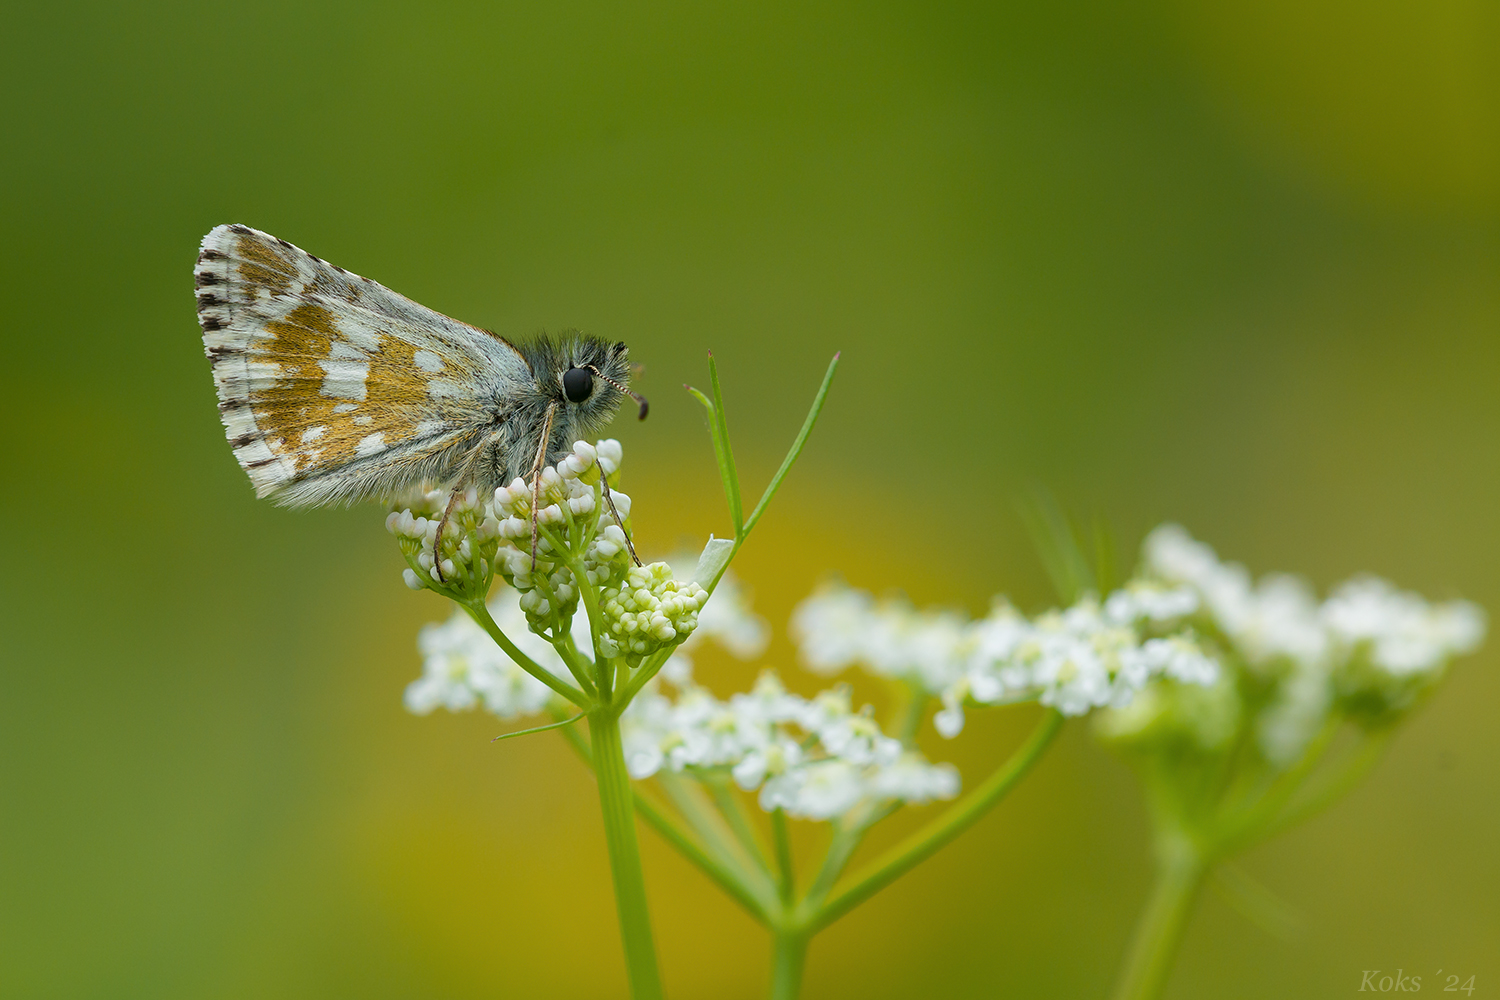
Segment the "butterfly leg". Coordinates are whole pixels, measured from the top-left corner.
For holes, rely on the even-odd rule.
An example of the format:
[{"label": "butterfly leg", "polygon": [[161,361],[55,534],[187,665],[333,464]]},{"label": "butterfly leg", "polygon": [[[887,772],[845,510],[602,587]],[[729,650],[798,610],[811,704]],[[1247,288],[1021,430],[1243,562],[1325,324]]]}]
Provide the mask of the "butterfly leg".
[{"label": "butterfly leg", "polygon": [[557,407],[556,402],[548,406],[532,471],[531,536],[531,567],[534,573],[536,566],[539,535],[538,518],[541,484],[541,473],[544,465],[553,422]]},{"label": "butterfly leg", "polygon": [[641,566],[642,563],[633,547],[628,531],[625,527],[613,500],[606,476],[601,467],[601,483],[603,490],[603,496],[616,522],[620,527],[625,536],[627,549],[636,566]]}]

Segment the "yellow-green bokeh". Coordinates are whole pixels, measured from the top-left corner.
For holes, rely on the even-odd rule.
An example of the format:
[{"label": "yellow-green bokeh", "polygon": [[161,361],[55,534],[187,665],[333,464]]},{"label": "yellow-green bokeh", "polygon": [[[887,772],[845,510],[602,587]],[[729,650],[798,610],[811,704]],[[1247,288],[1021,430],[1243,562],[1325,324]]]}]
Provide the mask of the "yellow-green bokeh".
[{"label": "yellow-green bokeh", "polygon": [[[764,482],[834,350],[846,358],[816,438],[740,567],[776,626],[823,572],[978,611],[1000,589],[1035,607],[1049,596],[1012,501],[1037,482],[1077,510],[1108,515],[1125,544],[1170,518],[1257,569],[1300,569],[1322,585],[1368,569],[1435,596],[1466,595],[1500,612],[1500,15],[1491,1],[1057,4],[201,4],[27,5],[8,11],[0,48],[0,307],[4,555],[0,618],[0,992],[15,997],[617,997],[624,985],[591,781],[555,736],[488,745],[499,724],[479,715],[408,717],[399,696],[417,670],[414,631],[445,609],[406,590],[378,509],[292,513],[255,501],[225,446],[193,315],[190,272],[199,236],[219,222],[251,223],[461,318],[513,335],[572,326],[630,342],[654,411],[644,426],[620,421],[641,546],[663,552],[726,527],[701,414],[679,385],[705,379],[705,351],[720,358],[745,480]],[[1327,815],[1248,856],[1244,865],[1303,915],[1301,934],[1278,941],[1210,896],[1188,934],[1171,997],[1324,997],[1355,991],[1364,968],[1500,976],[1500,734],[1495,653],[1466,660],[1363,787]],[[816,941],[807,996],[1103,997],[1148,884],[1146,824],[1133,779],[1078,727],[994,817]],[[764,935],[649,833],[646,863],[668,988],[675,997],[754,998],[765,983]],[[975,775],[1026,728],[1025,710],[978,719],[960,742],[927,746]],[[713,660],[704,673],[725,692],[749,671]],[[792,670],[784,638],[770,658]]]}]

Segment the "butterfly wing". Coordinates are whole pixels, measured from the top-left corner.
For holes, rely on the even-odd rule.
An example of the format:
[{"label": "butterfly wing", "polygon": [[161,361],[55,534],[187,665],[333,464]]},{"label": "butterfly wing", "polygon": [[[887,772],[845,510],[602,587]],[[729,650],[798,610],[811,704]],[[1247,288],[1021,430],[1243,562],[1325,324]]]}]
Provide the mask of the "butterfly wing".
[{"label": "butterfly wing", "polygon": [[498,401],[515,397],[533,381],[527,361],[505,340],[419,305],[375,282],[336,267],[280,239],[241,225],[218,226],[204,238],[195,274],[199,314],[227,436],[258,495],[293,505],[332,503],[389,495],[420,482],[446,480],[496,417]]}]

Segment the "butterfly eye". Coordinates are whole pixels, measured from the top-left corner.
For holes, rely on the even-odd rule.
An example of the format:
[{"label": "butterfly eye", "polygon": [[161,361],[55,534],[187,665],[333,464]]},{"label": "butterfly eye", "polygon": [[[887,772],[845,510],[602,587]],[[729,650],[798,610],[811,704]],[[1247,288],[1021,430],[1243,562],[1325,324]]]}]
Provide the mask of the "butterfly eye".
[{"label": "butterfly eye", "polygon": [[593,375],[584,368],[573,367],[564,372],[561,379],[564,393],[569,402],[580,403],[589,398],[593,390]]}]

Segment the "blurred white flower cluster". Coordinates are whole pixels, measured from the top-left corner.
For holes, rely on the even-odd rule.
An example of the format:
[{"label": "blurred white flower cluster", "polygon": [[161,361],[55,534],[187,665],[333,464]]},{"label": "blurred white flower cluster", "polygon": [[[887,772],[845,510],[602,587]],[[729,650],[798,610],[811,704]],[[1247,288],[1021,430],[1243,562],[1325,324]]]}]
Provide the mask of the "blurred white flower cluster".
[{"label": "blurred white flower cluster", "polygon": [[1157,528],[1144,542],[1141,576],[1159,586],[1187,588],[1201,605],[1191,623],[1221,649],[1223,662],[1245,676],[1206,695],[1162,691],[1106,721],[1104,732],[1121,739],[1163,729],[1188,730],[1203,749],[1219,746],[1234,732],[1239,714],[1248,712],[1257,745],[1268,761],[1282,767],[1299,757],[1336,709],[1365,724],[1380,724],[1413,705],[1418,696],[1439,680],[1454,657],[1475,650],[1485,637],[1485,617],[1478,607],[1462,600],[1436,604],[1375,577],[1363,576],[1343,584],[1321,603],[1305,580],[1279,573],[1254,580],[1242,565],[1221,562],[1213,550],[1173,524]]},{"label": "blurred white flower cluster", "polygon": [[674,700],[653,689],[639,695],[621,718],[627,767],[635,778],[649,777],[665,767],[674,771],[720,769],[728,771],[737,785],[748,792],[759,788],[759,803],[767,812],[780,808],[792,816],[824,820],[842,815],[862,803],[894,801],[915,804],[956,796],[959,786],[958,772],[949,765],[931,765],[896,739],[882,734],[869,711],[853,712],[846,688],[824,691],[810,700],[788,692],[774,673],[763,672],[752,690],[721,701],[703,688],[688,685]]},{"label": "blurred white flower cluster", "polygon": [[791,627],[805,665],[820,673],[834,673],[856,664],[878,675],[902,679],[943,702],[933,724],[945,738],[955,736],[963,728],[965,702],[988,705],[1036,700],[1067,715],[1081,715],[1096,707],[1124,705],[1155,676],[1167,676],[1188,683],[1212,683],[1218,667],[1189,633],[1173,629],[1199,605],[1188,589],[1141,584],[1116,592],[1101,604],[1091,596],[1070,608],[1029,619],[1000,599],[985,618],[973,622],[954,612],[918,611],[901,599],[876,600],[867,593],[842,586],[826,587],[802,603],[794,613]]},{"label": "blurred white flower cluster", "polygon": [[1321,605],[1305,581],[1285,574],[1268,575],[1256,583],[1242,565],[1221,562],[1212,549],[1175,525],[1163,525],[1145,540],[1143,574],[1167,584],[1186,587],[1198,596],[1209,619],[1253,670],[1284,660],[1334,667],[1360,659],[1394,678],[1441,671],[1454,656],[1476,650],[1485,635],[1485,616],[1477,606],[1462,600],[1433,605],[1417,594],[1401,591],[1378,577],[1362,576],[1341,585]]},{"label": "blurred white flower cluster", "polygon": [[[457,608],[446,622],[425,625],[418,635],[418,648],[423,658],[423,676],[409,684],[403,697],[408,710],[424,715],[439,707],[455,712],[481,706],[504,720],[543,712],[555,695],[547,686],[523,670],[462,610]],[[530,631],[515,592],[502,586],[487,606],[498,625],[527,656],[560,679],[570,679],[565,664],[548,641]],[[573,637],[583,650],[588,648],[589,634],[587,619],[578,615],[573,622]]]}]

